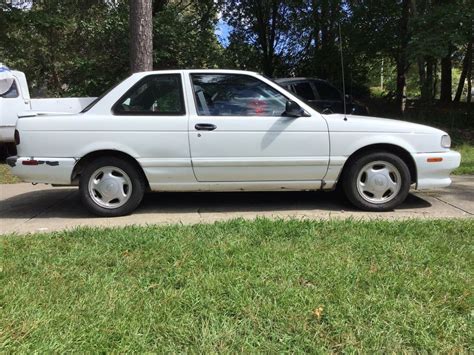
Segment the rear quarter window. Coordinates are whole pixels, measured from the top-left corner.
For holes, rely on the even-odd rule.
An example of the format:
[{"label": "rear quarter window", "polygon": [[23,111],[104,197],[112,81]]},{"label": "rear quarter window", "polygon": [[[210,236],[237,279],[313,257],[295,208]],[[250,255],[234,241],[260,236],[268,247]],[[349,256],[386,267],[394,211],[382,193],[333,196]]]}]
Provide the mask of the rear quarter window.
[{"label": "rear quarter window", "polygon": [[158,74],[144,77],[122,96],[113,107],[113,113],[116,115],[154,115],[158,116],[171,115],[184,115],[185,111],[183,94],[180,74]]}]

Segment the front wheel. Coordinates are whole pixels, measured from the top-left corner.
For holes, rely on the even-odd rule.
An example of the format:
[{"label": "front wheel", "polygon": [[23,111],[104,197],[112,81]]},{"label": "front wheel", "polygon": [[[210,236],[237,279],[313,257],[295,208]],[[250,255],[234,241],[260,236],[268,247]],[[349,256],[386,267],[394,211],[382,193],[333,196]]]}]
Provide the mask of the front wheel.
[{"label": "front wheel", "polygon": [[356,158],[344,172],[343,177],[343,188],[346,195],[350,202],[355,206],[361,209],[371,211],[384,211],[391,210],[403,202],[407,198],[411,183],[411,179],[410,172],[405,162],[397,156],[391,153],[385,152],[374,152]]},{"label": "front wheel", "polygon": [[86,166],[82,174],[80,181],[80,193],[82,201],[89,211],[99,216],[108,217],[123,216],[131,213],[137,208],[143,197],[145,190],[145,183],[142,177],[134,166],[127,161],[113,157],[103,157],[95,160]]}]

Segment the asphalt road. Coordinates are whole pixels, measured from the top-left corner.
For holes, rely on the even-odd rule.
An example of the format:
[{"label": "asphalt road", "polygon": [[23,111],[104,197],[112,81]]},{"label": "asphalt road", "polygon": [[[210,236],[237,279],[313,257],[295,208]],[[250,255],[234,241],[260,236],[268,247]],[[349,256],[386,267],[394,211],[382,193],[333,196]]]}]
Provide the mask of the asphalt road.
[{"label": "asphalt road", "polygon": [[254,218],[258,216],[274,218],[304,218],[315,219],[346,218],[364,219],[381,218],[385,219],[428,218],[474,218],[474,176],[453,177],[453,185],[448,188],[424,192],[412,192],[403,205],[393,211],[384,213],[368,213],[355,210],[336,192],[245,192],[223,193],[151,193],[146,195],[140,207],[130,216],[114,218],[100,218],[90,215],[81,204],[77,188],[53,188],[46,185],[17,184],[0,185],[0,234],[13,233],[28,233],[53,231],[73,228],[79,226],[111,226],[182,223],[187,224],[206,223],[242,217],[248,219]]}]

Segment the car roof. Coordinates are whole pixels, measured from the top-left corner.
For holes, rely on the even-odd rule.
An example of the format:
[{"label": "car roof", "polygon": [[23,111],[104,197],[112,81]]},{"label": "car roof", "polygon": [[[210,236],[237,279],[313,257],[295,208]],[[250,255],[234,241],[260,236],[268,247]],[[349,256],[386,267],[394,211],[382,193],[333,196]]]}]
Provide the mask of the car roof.
[{"label": "car roof", "polygon": [[285,83],[291,83],[305,81],[310,81],[329,82],[326,80],[313,77],[295,77],[293,78],[278,78],[274,81],[280,84]]},{"label": "car roof", "polygon": [[227,69],[171,69],[167,70],[157,70],[142,72],[138,72],[134,74],[140,75],[147,74],[153,74],[174,73],[212,73],[217,74],[221,73],[242,74],[260,75],[260,74],[256,72],[243,70]]}]

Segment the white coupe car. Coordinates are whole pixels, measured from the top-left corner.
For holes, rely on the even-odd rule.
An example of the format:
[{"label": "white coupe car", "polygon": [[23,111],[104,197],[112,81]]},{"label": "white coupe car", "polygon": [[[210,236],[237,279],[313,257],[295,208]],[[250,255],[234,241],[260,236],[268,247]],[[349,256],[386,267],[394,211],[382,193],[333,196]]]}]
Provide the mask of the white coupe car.
[{"label": "white coupe car", "polygon": [[15,133],[18,155],[7,159],[13,174],[28,182],[58,185],[79,185],[81,198],[89,211],[102,216],[116,216],[128,214],[137,208],[147,190],[168,191],[330,190],[341,184],[348,198],[356,207],[371,211],[383,211],[392,209],[404,201],[412,184],[416,190],[448,186],[451,182],[449,175],[460,163],[460,154],[450,150],[450,137],[444,132],[434,128],[406,122],[378,118],[337,114],[323,115],[272,81],[256,73],[230,70],[170,70],[134,74],[106,93],[78,114],[45,114],[25,113],[18,121]]}]

